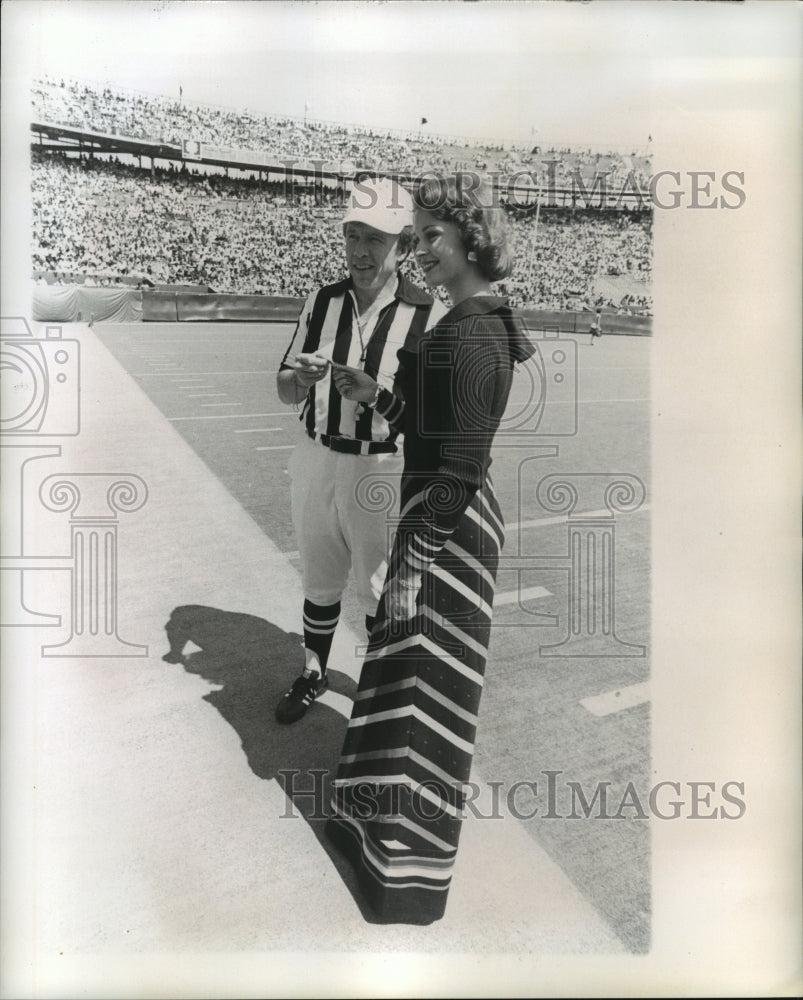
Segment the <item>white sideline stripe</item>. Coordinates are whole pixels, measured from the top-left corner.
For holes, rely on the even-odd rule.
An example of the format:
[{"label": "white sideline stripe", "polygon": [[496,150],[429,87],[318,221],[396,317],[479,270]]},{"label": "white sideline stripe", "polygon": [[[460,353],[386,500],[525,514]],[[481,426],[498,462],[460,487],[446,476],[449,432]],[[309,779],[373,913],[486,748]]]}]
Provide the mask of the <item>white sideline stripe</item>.
[{"label": "white sideline stripe", "polygon": [[243,405],[238,401],[236,402],[226,402],[206,404],[199,404],[200,406],[205,407],[231,406]]},{"label": "white sideline stripe", "polygon": [[219,393],[202,393],[188,394],[188,398],[210,398],[215,396],[219,397],[229,395],[223,391]]},{"label": "white sideline stripe", "polygon": [[265,451],[282,450],[291,449],[295,447],[292,443],[287,445],[261,446],[256,447],[252,450],[259,451]]},{"label": "white sideline stripe", "polygon": [[274,417],[282,415],[275,413],[250,413],[248,414],[237,414],[225,415],[221,414],[211,415],[199,415],[171,417],[165,418],[172,422],[190,420],[225,419],[259,418]]},{"label": "white sideline stripe", "polygon": [[598,717],[603,717],[650,701],[649,682],[642,682],[599,695],[581,699],[579,703],[592,714]]},{"label": "white sideline stripe", "polygon": [[502,592],[497,594],[494,599],[494,606],[519,603],[524,601],[538,599],[548,596],[552,596],[550,591],[543,587],[538,586],[519,590]]},{"label": "white sideline stripe", "polygon": [[176,378],[172,379],[173,383],[190,382],[195,382],[201,380],[201,376],[197,376],[195,377],[188,377]]},{"label": "white sideline stripe", "polygon": [[[519,531],[525,529],[555,524],[566,524],[568,520],[568,515],[536,519],[519,522],[513,522],[506,525],[506,531]],[[610,511],[606,509],[590,511],[573,514],[572,519],[583,517],[596,517],[607,516],[613,521]],[[629,515],[637,513],[645,512],[650,510],[650,504],[644,504],[635,510],[630,512],[623,512]]]},{"label": "white sideline stripe", "polygon": [[353,703],[351,699],[339,693],[327,690],[315,700],[320,704],[325,705],[342,715],[345,719],[349,719],[351,715]]},{"label": "white sideline stripe", "polygon": [[234,429],[234,433],[239,433],[243,434],[248,433],[276,432],[282,429],[278,427],[266,427],[264,428],[236,429]]}]

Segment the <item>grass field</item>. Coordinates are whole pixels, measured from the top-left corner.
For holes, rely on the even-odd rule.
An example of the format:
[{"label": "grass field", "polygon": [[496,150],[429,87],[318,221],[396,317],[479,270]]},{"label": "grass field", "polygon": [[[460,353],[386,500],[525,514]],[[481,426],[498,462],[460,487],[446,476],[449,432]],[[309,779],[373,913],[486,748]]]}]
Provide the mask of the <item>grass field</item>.
[{"label": "grass field", "polygon": [[[505,789],[522,782],[516,801],[523,817],[539,806],[539,814],[520,821],[609,922],[627,947],[639,953],[649,947],[650,903],[649,823],[632,808],[619,810],[619,818],[599,818],[599,813],[615,815],[629,781],[645,797],[650,784],[648,687],[650,634],[649,513],[649,338],[607,336],[591,346],[586,336],[541,341],[543,368],[528,365],[516,378],[504,427],[495,444],[492,474],[507,525],[506,562],[499,575],[492,637],[475,759],[481,773]],[[278,402],[273,377],[293,330],[288,324],[209,324],[97,325],[94,331],[166,418],[273,542],[295,560],[286,468],[297,426],[297,413]],[[601,573],[602,548],[588,549],[588,537],[614,524],[614,563],[607,585],[615,621],[606,623],[619,640],[603,647],[584,625],[570,645],[559,646],[570,633],[569,611],[571,594],[588,612],[592,577]],[[571,530],[581,532],[584,549],[572,559],[566,508],[538,490],[548,476],[568,481],[578,490]],[[613,512],[606,506],[605,487],[616,479],[644,489],[643,504]],[[608,814],[595,805],[588,819],[573,805],[570,781],[589,799],[602,783],[607,783]],[[359,634],[363,615],[348,594],[343,613]],[[548,810],[546,772],[553,772],[557,798]],[[545,384],[546,407],[535,406]],[[559,384],[553,380],[558,367],[565,376]]]}]

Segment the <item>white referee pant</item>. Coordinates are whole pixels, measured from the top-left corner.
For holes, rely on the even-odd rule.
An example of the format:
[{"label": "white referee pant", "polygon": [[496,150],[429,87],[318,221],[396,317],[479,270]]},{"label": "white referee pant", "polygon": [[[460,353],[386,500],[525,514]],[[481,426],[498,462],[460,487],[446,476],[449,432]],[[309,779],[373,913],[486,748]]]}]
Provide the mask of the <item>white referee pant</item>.
[{"label": "white referee pant", "polygon": [[291,483],[292,519],[299,547],[304,598],[318,605],[330,605],[340,600],[352,571],[358,596],[366,614],[375,615],[384,582],[397,517],[403,459],[401,452],[369,455],[354,455],[335,451],[310,438],[301,427],[288,467]]}]

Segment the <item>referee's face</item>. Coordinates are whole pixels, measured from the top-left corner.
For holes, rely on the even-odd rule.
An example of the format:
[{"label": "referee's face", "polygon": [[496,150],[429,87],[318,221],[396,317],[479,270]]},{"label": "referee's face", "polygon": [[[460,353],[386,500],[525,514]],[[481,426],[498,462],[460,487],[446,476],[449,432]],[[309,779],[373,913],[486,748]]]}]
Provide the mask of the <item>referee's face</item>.
[{"label": "referee's face", "polygon": [[356,291],[366,304],[370,304],[395,272],[398,265],[398,236],[385,233],[362,222],[348,222],[344,227],[344,235],[347,265]]}]

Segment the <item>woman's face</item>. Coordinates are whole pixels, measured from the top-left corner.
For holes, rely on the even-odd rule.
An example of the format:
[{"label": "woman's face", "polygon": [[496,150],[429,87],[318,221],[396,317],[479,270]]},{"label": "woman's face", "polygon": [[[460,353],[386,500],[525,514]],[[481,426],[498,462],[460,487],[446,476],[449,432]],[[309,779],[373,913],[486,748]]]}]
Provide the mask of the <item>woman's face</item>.
[{"label": "woman's face", "polygon": [[446,286],[447,290],[466,275],[472,268],[472,264],[468,261],[466,250],[462,242],[457,224],[440,220],[426,210],[419,209],[415,210],[415,232],[417,239],[415,256],[429,286]]}]

